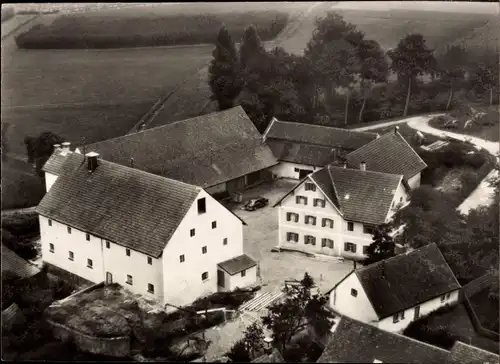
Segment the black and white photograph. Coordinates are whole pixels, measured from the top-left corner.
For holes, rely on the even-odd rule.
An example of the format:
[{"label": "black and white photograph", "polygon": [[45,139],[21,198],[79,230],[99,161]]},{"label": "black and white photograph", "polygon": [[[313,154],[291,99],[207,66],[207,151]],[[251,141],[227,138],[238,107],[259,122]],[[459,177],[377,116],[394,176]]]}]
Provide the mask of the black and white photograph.
[{"label": "black and white photograph", "polygon": [[496,1],[309,1],[219,2],[3,3],[1,7],[1,230],[1,354],[2,361],[135,362],[500,364],[499,293],[500,204],[500,3]]}]

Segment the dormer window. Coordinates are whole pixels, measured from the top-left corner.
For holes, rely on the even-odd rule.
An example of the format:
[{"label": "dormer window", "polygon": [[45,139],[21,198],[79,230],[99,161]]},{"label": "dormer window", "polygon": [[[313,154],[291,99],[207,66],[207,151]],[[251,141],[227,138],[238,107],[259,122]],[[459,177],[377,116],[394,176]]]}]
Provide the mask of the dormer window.
[{"label": "dormer window", "polygon": [[202,214],[206,212],[206,198],[201,198],[197,200],[197,204],[198,214]]}]

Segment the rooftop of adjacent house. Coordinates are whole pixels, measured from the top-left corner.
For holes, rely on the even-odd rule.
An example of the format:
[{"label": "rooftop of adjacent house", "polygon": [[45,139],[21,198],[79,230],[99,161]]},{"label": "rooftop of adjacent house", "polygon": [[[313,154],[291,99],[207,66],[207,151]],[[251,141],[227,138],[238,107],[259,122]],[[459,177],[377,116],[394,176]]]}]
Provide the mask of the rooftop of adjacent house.
[{"label": "rooftop of adjacent house", "polygon": [[2,244],[1,247],[1,260],[2,264],[1,269],[2,274],[5,274],[5,272],[9,271],[15,274],[21,278],[29,278],[39,273],[41,271],[36,266],[30,263],[19,256],[9,248]]},{"label": "rooftop of adjacent house", "polygon": [[269,354],[265,354],[251,361],[253,363],[285,363],[285,361],[280,352],[275,348],[274,348],[272,352]]},{"label": "rooftop of adjacent house", "polygon": [[[176,122],[170,124],[96,143],[86,146],[86,150],[93,150],[99,153],[106,160],[123,165],[129,166],[133,163],[134,168],[158,175],[197,185],[206,188],[237,178],[250,173],[268,168],[278,163],[269,147],[263,142],[260,134],[241,106]],[[50,162],[48,169],[57,168],[58,162],[55,160]]]},{"label": "rooftop of adjacent house", "polygon": [[482,363],[496,364],[500,363],[500,356],[498,355],[473,346],[457,341],[452,348],[449,356],[445,364],[471,364]]},{"label": "rooftop of adjacent house", "polygon": [[[392,205],[395,193],[402,180],[402,176],[398,175],[382,173],[370,171],[365,171],[328,165],[328,166],[309,175],[306,179],[311,179],[332,203],[336,206],[343,216],[345,220],[353,221],[373,225],[377,225],[385,222]],[[283,196],[275,205],[279,204],[291,191],[287,195]],[[294,189],[298,187],[302,183],[299,183]]]},{"label": "rooftop of adjacent house", "polygon": [[266,142],[269,146],[276,157],[279,161],[295,163],[320,167],[322,167],[334,161],[338,156],[335,148],[328,146],[305,144],[285,140],[273,139],[267,139]]},{"label": "rooftop of adjacent house", "polygon": [[349,167],[354,168],[358,168],[361,162],[365,162],[367,169],[380,172],[395,174],[401,174],[407,180],[426,168],[426,164],[395,128],[394,131],[389,132],[348,154],[346,158]]},{"label": "rooftop of adjacent house", "polygon": [[403,310],[410,308],[449,292],[456,290],[461,287],[455,276],[436,244],[432,243],[424,247],[366,266],[354,271],[360,282],[379,319],[385,318]]},{"label": "rooftop of adjacent house", "polygon": [[270,139],[286,141],[298,143],[317,145],[333,148],[340,148],[350,150],[355,150],[376,139],[379,134],[368,132],[362,132],[345,129],[319,125],[284,121],[280,121],[274,118],[267,129],[263,136],[266,141]]},{"label": "rooftop of adjacent house", "polygon": [[239,256],[225,261],[218,264],[218,266],[229,274],[232,275],[242,272],[242,271],[253,267],[257,265],[255,261],[247,255],[245,254]]},{"label": "rooftop of adjacent house", "polygon": [[388,332],[371,325],[346,317],[342,317],[328,343],[323,353],[317,362],[320,363],[373,363],[378,361],[382,363],[435,364],[439,364],[444,363],[449,353],[445,350],[407,337],[402,335]]},{"label": "rooftop of adjacent house", "polygon": [[61,165],[66,170],[56,181],[37,207],[37,212],[44,216],[148,255],[158,258],[168,242],[201,190],[199,187],[99,159],[97,168],[90,174],[83,154],[71,153],[66,156],[66,162]]}]

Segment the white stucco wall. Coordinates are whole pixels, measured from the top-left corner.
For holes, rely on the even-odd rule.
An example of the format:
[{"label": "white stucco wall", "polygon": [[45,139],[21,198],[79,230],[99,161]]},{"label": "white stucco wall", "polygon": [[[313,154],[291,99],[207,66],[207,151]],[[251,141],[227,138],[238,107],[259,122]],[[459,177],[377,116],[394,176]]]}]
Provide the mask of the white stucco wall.
[{"label": "white stucco wall", "polygon": [[[353,318],[366,323],[377,323],[377,316],[362,287],[355,273],[353,272],[330,293],[330,307],[340,314]],[[357,292],[357,296],[355,297],[351,295],[351,289],[355,289]]]},{"label": "white stucco wall", "polygon": [[[381,329],[392,332],[402,332],[411,322],[415,320],[414,315],[416,306],[405,310],[404,315],[404,319],[399,318],[399,322],[395,323],[393,321],[393,316],[388,317],[383,319],[378,322],[377,326]],[[420,309],[419,317],[423,317],[440,308],[446,305],[457,304],[459,295],[459,290],[451,292],[450,298],[441,303],[441,297],[437,297],[423,303],[419,305]]]},{"label": "white stucco wall", "polygon": [[[206,198],[206,213],[198,214],[196,200],[191,207],[164,250],[162,259],[164,275],[163,283],[164,301],[176,305],[187,305],[197,298],[217,291],[217,264],[229,259],[243,254],[243,226],[241,221],[214,199],[206,191],[201,190],[197,198]],[[206,281],[202,281],[202,272],[208,272],[209,276]],[[207,246],[207,254],[202,254],[202,246]],[[217,221],[217,228],[212,229],[212,221]],[[180,255],[184,255],[185,259],[184,263],[180,263]],[[195,236],[190,237],[190,231],[195,228]],[[223,245],[223,238],[229,239],[227,245]]]},{"label": "white stucco wall", "polygon": [[386,221],[390,220],[393,217],[397,210],[397,207],[401,205],[403,206],[407,204],[409,202],[410,198],[408,191],[401,180],[395,192],[391,207],[389,211],[387,216]]},{"label": "white stucco wall", "polygon": [[419,187],[420,187],[421,181],[421,172],[420,172],[413,176],[414,177],[409,178],[407,182],[411,189],[415,189]]},{"label": "white stucco wall", "polygon": [[48,173],[46,171],[45,176],[46,192],[48,192],[57,179],[59,177],[55,175],[54,174]]},{"label": "white stucco wall", "polygon": [[317,167],[313,166],[294,163],[288,162],[280,162],[279,164],[271,168],[271,172],[279,178],[288,178],[295,179],[299,180],[299,172],[295,172],[295,168],[303,169],[312,171],[312,172],[320,169],[323,167]]},{"label": "white stucco wall", "polygon": [[245,277],[241,277],[241,272],[235,274],[231,276],[225,272],[225,278],[226,290],[234,291],[237,288],[242,288],[246,287],[255,283],[257,278],[257,266],[253,266],[255,267],[250,268],[245,271]]},{"label": "white stucco wall", "polygon": [[[323,254],[337,256],[343,256],[349,259],[362,259],[366,256],[363,253],[363,248],[371,244],[372,240],[372,235],[364,232],[363,224],[358,222],[353,222],[353,231],[348,231],[348,221],[344,220],[338,210],[324,196],[318,187],[315,191],[305,191],[305,183],[312,180],[306,179],[295,191],[284,199],[281,203],[278,209],[279,221],[279,238],[278,245],[281,247],[301,250],[313,253]],[[321,238],[328,238],[334,240],[334,250],[328,247],[321,247]],[[297,243],[293,242],[287,242],[287,232],[291,232],[299,234],[299,240]],[[316,245],[304,244],[304,235],[311,235],[316,237]],[[297,213],[299,216],[299,222],[290,221],[286,221],[286,216],[288,212]],[[322,218],[328,218],[334,220],[334,225],[333,229],[329,227],[322,227]],[[308,205],[296,204],[296,195],[304,196],[308,198]],[[305,215],[315,216],[317,218],[316,225],[305,224]],[[322,207],[313,205],[314,198],[326,199],[326,207]],[[345,251],[345,242],[356,244],[356,252]],[[400,198],[397,192],[395,198]]]},{"label": "white stucco wall", "polygon": [[[86,240],[86,233],[72,227],[71,234],[67,233],[67,225],[52,220],[52,226],[49,226],[49,218],[39,215],[41,240],[42,254],[42,260],[95,283],[100,282],[104,280],[102,251],[101,250],[101,239],[91,235],[89,241]],[[87,259],[91,259],[93,263],[93,268],[87,268]],[[69,251],[74,252],[74,261],[69,260]],[[50,252],[50,243],[54,244],[54,253]]]}]

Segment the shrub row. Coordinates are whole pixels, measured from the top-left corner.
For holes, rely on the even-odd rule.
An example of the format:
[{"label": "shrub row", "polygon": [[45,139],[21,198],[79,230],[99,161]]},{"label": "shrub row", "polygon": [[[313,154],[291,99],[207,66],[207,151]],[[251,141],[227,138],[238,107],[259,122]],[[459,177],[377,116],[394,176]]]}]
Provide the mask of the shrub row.
[{"label": "shrub row", "polygon": [[37,255],[37,251],[35,241],[36,237],[39,236],[39,220],[37,214],[15,214],[13,215],[2,218],[2,243],[21,257],[25,259],[34,259]]},{"label": "shrub row", "polygon": [[202,44],[213,43],[222,25],[226,26],[235,40],[240,40],[246,28],[252,21],[262,40],[271,40],[284,28],[288,21],[288,14],[277,12],[258,13],[205,15],[187,15],[141,18],[125,17],[127,18],[99,17],[94,18],[90,17],[71,15],[62,16],[48,26],[40,24],[23,33],[16,37],[16,43],[19,48],[34,49],[95,49],[138,47]]}]

